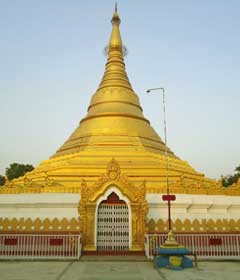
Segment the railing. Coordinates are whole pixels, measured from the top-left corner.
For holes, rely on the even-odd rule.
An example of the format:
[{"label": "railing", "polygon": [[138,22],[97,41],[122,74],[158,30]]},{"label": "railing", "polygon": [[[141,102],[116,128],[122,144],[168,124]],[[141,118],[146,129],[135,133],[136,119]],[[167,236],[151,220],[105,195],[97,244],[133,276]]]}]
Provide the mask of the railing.
[{"label": "railing", "polygon": [[81,235],[77,234],[0,234],[0,259],[79,259],[81,255]]},{"label": "railing", "polygon": [[[201,234],[180,234],[175,234],[176,240],[182,245],[186,246],[192,253],[196,253],[198,257],[203,258],[236,259],[240,259],[240,233],[232,234],[223,233]],[[145,250],[147,258],[151,259],[155,256],[157,247],[163,244],[167,237],[167,234],[147,234],[145,237]]]}]

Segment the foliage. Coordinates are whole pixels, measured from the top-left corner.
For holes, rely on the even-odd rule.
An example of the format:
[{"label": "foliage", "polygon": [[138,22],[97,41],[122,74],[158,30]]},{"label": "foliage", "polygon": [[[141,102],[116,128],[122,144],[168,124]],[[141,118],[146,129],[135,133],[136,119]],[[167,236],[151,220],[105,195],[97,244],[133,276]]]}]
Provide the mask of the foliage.
[{"label": "foliage", "polygon": [[235,168],[235,172],[236,172],[240,173],[240,165]]},{"label": "foliage", "polygon": [[0,186],[4,185],[6,180],[5,176],[0,175]]},{"label": "foliage", "polygon": [[226,176],[225,175],[222,179],[222,183],[224,187],[227,187],[235,183],[237,183],[237,182],[240,178],[240,165],[236,167],[234,171],[235,171],[235,174]]},{"label": "foliage", "polygon": [[11,165],[7,168],[6,169],[6,175],[9,181],[10,180],[11,180],[19,177],[25,175],[25,173],[26,173],[33,170],[34,168],[33,166],[29,164],[25,164],[13,163],[14,164],[9,164]]}]

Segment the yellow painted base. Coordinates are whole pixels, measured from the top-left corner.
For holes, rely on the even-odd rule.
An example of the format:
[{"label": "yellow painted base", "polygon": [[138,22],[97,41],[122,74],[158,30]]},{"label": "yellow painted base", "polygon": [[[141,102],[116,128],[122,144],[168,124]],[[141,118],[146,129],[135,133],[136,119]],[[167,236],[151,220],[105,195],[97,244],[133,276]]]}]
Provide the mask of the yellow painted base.
[{"label": "yellow painted base", "polygon": [[[240,219],[236,220],[232,219],[228,220],[229,219],[218,219],[215,221],[211,219],[207,220],[208,219],[196,219],[192,221],[188,219],[182,220],[178,219],[174,221],[172,221],[172,228],[174,232],[183,233],[196,233],[219,232],[240,232]],[[156,221],[152,219],[147,222],[147,232],[152,233],[159,233],[168,232],[168,221],[163,221],[165,220],[159,219],[156,223]]]}]

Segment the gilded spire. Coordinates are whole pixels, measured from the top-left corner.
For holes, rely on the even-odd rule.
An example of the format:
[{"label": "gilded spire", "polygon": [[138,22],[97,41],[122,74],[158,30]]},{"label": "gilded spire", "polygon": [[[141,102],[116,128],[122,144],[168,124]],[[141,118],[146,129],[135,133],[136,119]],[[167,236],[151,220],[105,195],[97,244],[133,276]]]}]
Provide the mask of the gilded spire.
[{"label": "gilded spire", "polygon": [[113,25],[114,23],[119,25],[121,22],[120,18],[118,14],[117,5],[117,1],[115,4],[115,8],[113,16],[111,21],[112,23]]},{"label": "gilded spire", "polygon": [[108,59],[107,61],[104,75],[100,84],[99,89],[106,87],[115,86],[127,88],[133,90],[127,76],[123,56],[123,46],[119,26],[121,22],[118,12],[117,8],[117,4],[116,2],[114,12],[111,20],[112,26],[112,30],[108,46]]},{"label": "gilded spire", "polygon": [[112,26],[112,31],[109,43],[109,52],[111,48],[119,48],[120,51],[122,51],[122,42],[120,33],[119,26],[121,22],[120,18],[118,14],[117,7],[117,3],[115,3],[115,10],[113,15],[112,18],[111,22],[113,27]]}]

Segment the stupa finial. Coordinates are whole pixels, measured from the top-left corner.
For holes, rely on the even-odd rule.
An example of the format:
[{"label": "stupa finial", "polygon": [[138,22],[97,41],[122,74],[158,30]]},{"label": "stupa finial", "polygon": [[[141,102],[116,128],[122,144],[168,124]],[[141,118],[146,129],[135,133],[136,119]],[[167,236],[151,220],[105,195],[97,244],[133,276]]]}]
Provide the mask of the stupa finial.
[{"label": "stupa finial", "polygon": [[116,50],[116,48],[122,53],[122,41],[120,33],[119,26],[121,21],[119,16],[118,14],[117,7],[117,3],[115,3],[115,7],[113,15],[111,20],[112,26],[112,31],[109,43],[109,52],[112,49]]},{"label": "stupa finial", "polygon": [[104,87],[117,86],[127,88],[132,91],[132,88],[128,79],[127,74],[125,68],[124,59],[124,55],[126,55],[127,51],[126,47],[123,45],[121,37],[120,30],[119,26],[121,21],[118,12],[117,2],[115,4],[114,12],[111,21],[112,25],[112,29],[110,39],[108,44],[104,51],[107,57],[107,61],[104,75],[100,84],[99,89]]},{"label": "stupa finial", "polygon": [[115,24],[119,25],[121,22],[119,15],[118,16],[117,2],[115,2],[115,7],[113,16],[111,21],[113,25]]},{"label": "stupa finial", "polygon": [[114,13],[111,20],[112,26],[112,30],[109,42],[107,46],[104,51],[107,56],[107,62],[104,75],[101,83],[99,89],[103,87],[110,86],[114,86],[119,85],[123,86],[132,90],[131,86],[128,79],[125,68],[124,60],[124,56],[127,52],[126,47],[124,47],[122,42],[119,25],[121,21],[118,12],[117,3],[115,3]]}]

